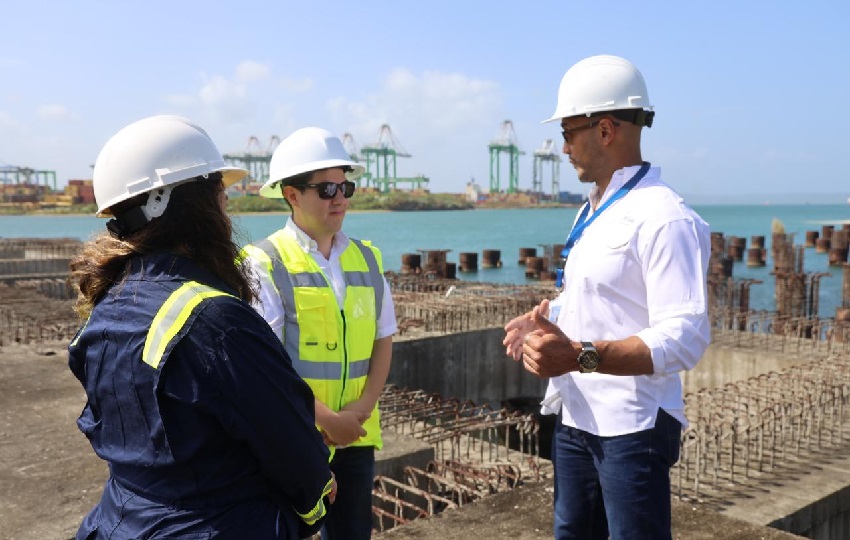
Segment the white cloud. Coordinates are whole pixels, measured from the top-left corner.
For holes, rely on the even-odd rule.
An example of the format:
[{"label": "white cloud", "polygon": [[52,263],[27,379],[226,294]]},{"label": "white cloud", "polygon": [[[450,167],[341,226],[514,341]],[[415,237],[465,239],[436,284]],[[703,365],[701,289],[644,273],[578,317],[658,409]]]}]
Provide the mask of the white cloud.
[{"label": "white cloud", "polygon": [[261,81],[269,77],[270,69],[267,65],[251,60],[244,60],[236,67],[236,80],[243,83],[251,83]]},{"label": "white cloud", "polygon": [[300,127],[296,118],[296,107],[290,102],[285,104],[278,104],[274,106],[272,118],[273,118],[273,127],[274,133],[282,139]]},{"label": "white cloud", "polygon": [[307,92],[313,89],[314,85],[314,80],[308,76],[300,79],[290,78],[284,78],[280,80],[281,87],[286,91],[294,94]]},{"label": "white cloud", "polygon": [[435,134],[445,134],[445,130],[466,129],[473,125],[491,125],[501,106],[500,85],[495,82],[470,78],[463,74],[428,71],[419,76],[404,68],[397,68],[386,77],[382,89],[362,101],[350,101],[344,98],[337,98],[329,102],[328,107],[337,116],[347,116],[370,124],[393,123],[397,122],[423,129],[433,129]]},{"label": "white cloud", "polygon": [[187,107],[191,107],[197,104],[198,99],[194,97],[189,95],[174,94],[172,95],[167,95],[163,97],[163,101],[169,105],[180,108]]},{"label": "white cloud", "polygon": [[199,115],[220,127],[230,127],[247,124],[251,121],[258,106],[256,92],[261,82],[269,78],[271,70],[267,65],[251,60],[244,60],[237,65],[232,78],[217,74],[210,76],[202,75],[203,83],[196,96],[181,94],[168,95],[163,98],[166,103],[181,108],[189,108],[196,107],[200,110]]},{"label": "white cloud", "polygon": [[412,158],[398,161],[398,175],[402,177],[423,174],[431,179],[430,188],[434,191],[460,191],[475,171],[486,170],[488,158],[486,144],[498,131],[504,115],[501,85],[493,81],[473,78],[465,74],[430,71],[416,73],[404,68],[397,68],[387,75],[378,91],[360,100],[337,97],[327,102],[328,111],[336,126],[352,133],[358,146],[375,142],[378,138],[382,124],[389,124],[400,149],[412,153]]},{"label": "white cloud", "polygon": [[76,115],[66,108],[65,106],[57,104],[47,104],[37,107],[37,115],[41,118],[48,120],[67,121],[71,121],[76,119]]},{"label": "white cloud", "polygon": [[4,56],[0,56],[0,68],[8,68],[22,66],[23,62],[19,59],[14,57]]},{"label": "white cloud", "polygon": [[7,129],[17,129],[22,126],[17,120],[8,113],[4,111],[0,111],[0,127]]},{"label": "white cloud", "polygon": [[223,124],[239,123],[245,120],[250,116],[254,105],[248,93],[248,89],[245,84],[229,80],[222,76],[216,75],[207,80],[199,92],[199,98],[207,113],[217,122]]}]

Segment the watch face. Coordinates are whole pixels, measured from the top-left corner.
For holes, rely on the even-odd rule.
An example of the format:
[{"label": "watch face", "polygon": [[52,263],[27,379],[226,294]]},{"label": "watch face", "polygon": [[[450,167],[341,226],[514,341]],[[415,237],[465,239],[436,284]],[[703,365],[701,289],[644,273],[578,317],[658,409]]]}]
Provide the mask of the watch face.
[{"label": "watch face", "polygon": [[592,350],[585,350],[580,353],[577,360],[581,368],[585,371],[593,372],[597,369],[600,358],[596,350],[590,349]]}]

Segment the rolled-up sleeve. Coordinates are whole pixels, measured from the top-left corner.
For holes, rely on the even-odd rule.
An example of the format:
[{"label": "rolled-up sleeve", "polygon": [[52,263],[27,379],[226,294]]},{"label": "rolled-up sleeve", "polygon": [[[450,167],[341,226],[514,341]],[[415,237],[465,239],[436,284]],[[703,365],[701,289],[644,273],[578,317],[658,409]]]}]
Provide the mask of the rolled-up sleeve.
[{"label": "rolled-up sleeve", "polygon": [[707,289],[706,280],[710,251],[710,233],[707,225],[703,222],[684,217],[666,222],[655,228],[644,242],[641,257],[646,288],[649,326],[636,334],[651,350],[654,375],[664,375],[692,369],[703,355],[710,341],[710,325],[707,310]]},{"label": "rolled-up sleeve", "polygon": [[391,289],[385,277],[382,276],[384,291],[380,318],[377,322],[376,340],[395,334],[398,330],[393,298],[392,299]]},{"label": "rolled-up sleeve", "polygon": [[279,340],[283,340],[284,317],[285,313],[282,300],[272,280],[267,263],[251,253],[256,253],[253,251],[244,259],[253,275],[257,278],[259,286],[258,297],[252,304],[254,308],[266,321],[272,329]]}]

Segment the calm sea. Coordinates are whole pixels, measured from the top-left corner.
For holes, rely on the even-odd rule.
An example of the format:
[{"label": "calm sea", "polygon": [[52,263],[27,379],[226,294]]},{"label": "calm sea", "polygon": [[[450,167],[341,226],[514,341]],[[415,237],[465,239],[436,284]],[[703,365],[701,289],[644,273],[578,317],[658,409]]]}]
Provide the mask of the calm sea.
[{"label": "calm sea", "polygon": [[[353,213],[346,217],[345,231],[353,237],[372,240],[383,251],[385,269],[397,271],[400,267],[402,254],[426,250],[450,250],[446,259],[456,263],[460,252],[477,252],[481,263],[483,250],[501,250],[502,269],[481,269],[473,273],[457,273],[462,280],[520,284],[533,282],[525,278],[525,268],[517,263],[520,247],[536,247],[542,256],[541,245],[563,243],[577,211],[574,207],[553,209],[517,209],[419,212]],[[796,244],[804,244],[806,231],[818,230],[825,224],[839,225],[850,220],[850,205],[777,205],[755,206],[716,205],[695,207],[715,232],[721,232],[726,236],[746,236],[749,248],[751,235],[765,235],[769,254],[773,219],[781,220],[786,233],[794,233]],[[0,237],[71,237],[85,239],[104,228],[105,221],[94,217],[72,216],[0,216]],[[841,295],[841,269],[828,267],[827,255],[806,249],[804,270],[808,272],[831,272],[821,280],[819,299],[821,316],[833,316]],[[748,268],[745,261],[735,262],[733,277],[758,279],[764,282],[751,288],[751,306],[755,309],[774,310],[772,259],[762,268]],[[260,239],[282,226],[287,218],[285,214],[238,215],[235,219],[240,244]]]}]

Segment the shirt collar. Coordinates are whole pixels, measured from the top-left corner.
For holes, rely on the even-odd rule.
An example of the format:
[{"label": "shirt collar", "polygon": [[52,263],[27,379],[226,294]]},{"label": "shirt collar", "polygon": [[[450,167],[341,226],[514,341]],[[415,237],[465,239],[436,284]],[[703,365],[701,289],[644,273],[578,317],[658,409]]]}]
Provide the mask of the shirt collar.
[{"label": "shirt collar", "polygon": [[[601,194],[597,185],[593,186],[590,191],[588,197],[591,203],[592,207],[597,208],[609,198],[635,175],[640,169],[641,165],[635,165],[622,168],[615,171],[605,191]],[[652,172],[658,168],[652,166],[644,178],[651,176]]]},{"label": "shirt collar", "polygon": [[[283,230],[294,238],[300,247],[305,253],[309,253],[313,251],[318,251],[318,243],[314,240],[295,223],[290,215]],[[344,232],[340,230],[334,236],[332,244],[332,251],[339,249],[343,250],[347,247],[350,240]]]}]

